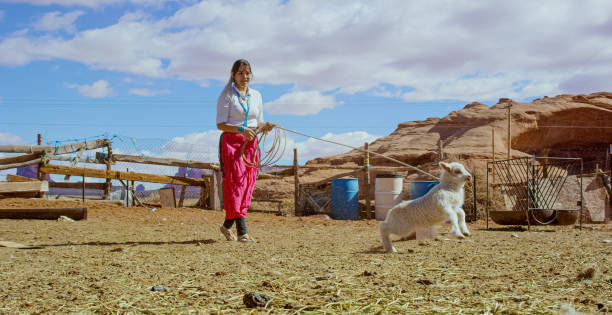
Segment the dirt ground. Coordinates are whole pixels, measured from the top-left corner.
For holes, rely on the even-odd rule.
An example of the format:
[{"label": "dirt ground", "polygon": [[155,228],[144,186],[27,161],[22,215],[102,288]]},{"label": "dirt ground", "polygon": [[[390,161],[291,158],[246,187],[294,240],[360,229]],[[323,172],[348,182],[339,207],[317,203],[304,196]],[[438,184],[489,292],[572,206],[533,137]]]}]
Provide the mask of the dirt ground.
[{"label": "dirt ground", "polygon": [[[256,243],[227,242],[218,231],[224,212],[184,208],[130,208],[94,202],[1,199],[0,208],[88,207],[88,219],[74,222],[49,220],[0,220],[0,240],[39,246],[37,250],[0,247],[0,313],[222,313],[423,313],[555,314],[569,308],[588,313],[612,313],[612,225],[584,225],[582,231],[573,226],[515,227],[490,226],[488,231],[482,221],[469,224],[473,236],[465,240],[452,239],[449,225],[439,226],[437,238],[424,241],[395,241],[399,254],[385,254],[381,252],[376,220],[343,221],[304,217],[286,217],[263,213],[248,213],[247,223],[250,234],[257,239]],[[269,298],[266,307],[247,308],[243,302],[244,294],[256,292]]]}]

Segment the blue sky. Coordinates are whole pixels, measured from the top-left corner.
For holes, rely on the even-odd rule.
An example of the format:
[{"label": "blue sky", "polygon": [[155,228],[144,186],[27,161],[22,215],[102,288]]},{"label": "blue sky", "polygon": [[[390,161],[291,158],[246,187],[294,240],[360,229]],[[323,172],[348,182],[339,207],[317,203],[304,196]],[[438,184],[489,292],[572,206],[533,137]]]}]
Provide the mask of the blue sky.
[{"label": "blue sky", "polygon": [[[251,62],[254,75],[252,87],[263,93],[265,119],[300,132],[356,146],[391,133],[399,123],[443,116],[474,101],[491,105],[504,96],[520,101],[566,93],[579,94],[608,90],[612,83],[612,2],[604,0],[566,1],[447,1],[338,1],[316,0],[276,1],[116,0],[0,0],[0,144],[33,144],[39,132],[47,142],[116,134],[139,139],[165,139],[177,144],[196,144],[209,150],[203,159],[213,159],[218,133],[215,126],[216,100],[235,59],[246,58]],[[298,147],[302,161],[316,157],[343,152],[347,149],[288,133],[288,148]],[[176,151],[165,156],[186,157]]]}]

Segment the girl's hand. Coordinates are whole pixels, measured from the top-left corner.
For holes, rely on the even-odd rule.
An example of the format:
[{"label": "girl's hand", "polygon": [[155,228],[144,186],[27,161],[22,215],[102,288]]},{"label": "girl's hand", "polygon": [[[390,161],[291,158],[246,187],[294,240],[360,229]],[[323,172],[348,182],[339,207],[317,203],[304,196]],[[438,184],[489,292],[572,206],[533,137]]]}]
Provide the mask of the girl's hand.
[{"label": "girl's hand", "polygon": [[271,130],[275,127],[277,127],[277,125],[271,122],[266,122],[261,128],[262,132],[267,132]]},{"label": "girl's hand", "polygon": [[252,139],[256,137],[256,133],[253,129],[248,127],[244,127],[244,131],[243,134],[247,139],[247,140],[251,141]]}]

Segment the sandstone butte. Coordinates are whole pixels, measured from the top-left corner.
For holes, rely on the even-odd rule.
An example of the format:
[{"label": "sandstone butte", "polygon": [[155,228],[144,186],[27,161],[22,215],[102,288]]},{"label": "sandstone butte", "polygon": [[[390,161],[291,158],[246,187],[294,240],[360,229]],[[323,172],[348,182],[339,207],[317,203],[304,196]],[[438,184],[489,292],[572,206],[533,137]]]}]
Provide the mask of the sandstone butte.
[{"label": "sandstone butte", "polygon": [[[432,170],[439,159],[439,141],[442,141],[444,157],[461,161],[470,166],[484,169],[486,162],[492,160],[492,129],[495,129],[495,159],[507,159],[507,137],[508,113],[506,107],[511,104],[511,158],[535,155],[554,157],[583,157],[585,172],[592,172],[597,164],[602,168],[607,167],[607,154],[609,146],[612,142],[612,93],[600,92],[587,95],[561,95],[536,99],[529,103],[518,102],[505,98],[500,98],[497,104],[490,106],[476,102],[465,105],[463,109],[452,112],[445,117],[400,123],[394,132],[369,144],[369,150],[424,169]],[[363,165],[364,153],[355,150],[342,154],[310,160],[307,165]],[[377,166],[401,166],[394,162],[372,155],[371,164]]]}]

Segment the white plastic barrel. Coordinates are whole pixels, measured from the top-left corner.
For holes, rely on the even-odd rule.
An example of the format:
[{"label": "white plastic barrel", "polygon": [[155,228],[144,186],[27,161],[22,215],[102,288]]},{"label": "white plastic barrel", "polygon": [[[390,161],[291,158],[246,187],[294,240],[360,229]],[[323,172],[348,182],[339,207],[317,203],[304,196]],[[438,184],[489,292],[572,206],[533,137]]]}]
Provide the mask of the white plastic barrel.
[{"label": "white plastic barrel", "polygon": [[375,218],[380,221],[385,220],[388,210],[402,201],[401,196],[403,188],[403,176],[400,174],[377,174],[375,182]]}]

